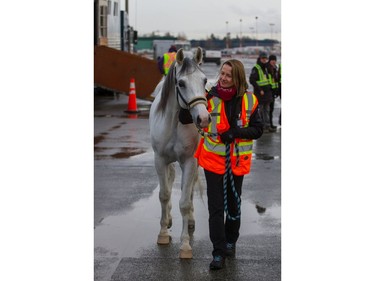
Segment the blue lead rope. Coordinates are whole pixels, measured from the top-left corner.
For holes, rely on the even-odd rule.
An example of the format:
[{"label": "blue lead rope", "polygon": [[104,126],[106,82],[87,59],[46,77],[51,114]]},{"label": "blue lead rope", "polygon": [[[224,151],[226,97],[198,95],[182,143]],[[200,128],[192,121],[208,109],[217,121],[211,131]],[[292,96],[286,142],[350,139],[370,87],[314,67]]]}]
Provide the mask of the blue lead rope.
[{"label": "blue lead rope", "polygon": [[[230,144],[226,144],[226,171],[224,175],[223,183],[224,193],[224,209],[228,219],[232,220],[236,220],[240,219],[241,213],[241,199],[236,190],[235,189],[233,175],[231,167],[230,150]],[[236,199],[237,203],[238,214],[234,217],[230,215],[228,211],[227,192],[227,188],[228,174],[231,185],[231,188],[234,195]],[[235,145],[237,154],[238,152],[238,147],[236,142]]]},{"label": "blue lead rope", "polygon": [[[235,189],[234,181],[231,167],[230,150],[230,144],[226,144],[226,171],[224,175],[223,181],[224,197],[224,209],[228,219],[232,220],[236,220],[240,219],[241,211],[241,199],[236,190]],[[227,185],[228,175],[231,182],[231,188],[234,195],[236,199],[237,203],[238,214],[234,217],[230,215],[228,211],[227,192]],[[216,133],[207,133],[202,130],[203,129],[198,128],[198,132],[204,137],[211,136],[217,136],[220,134]],[[236,164],[238,167],[239,163],[239,152],[238,145],[239,144],[235,143],[235,147],[237,156]]]}]

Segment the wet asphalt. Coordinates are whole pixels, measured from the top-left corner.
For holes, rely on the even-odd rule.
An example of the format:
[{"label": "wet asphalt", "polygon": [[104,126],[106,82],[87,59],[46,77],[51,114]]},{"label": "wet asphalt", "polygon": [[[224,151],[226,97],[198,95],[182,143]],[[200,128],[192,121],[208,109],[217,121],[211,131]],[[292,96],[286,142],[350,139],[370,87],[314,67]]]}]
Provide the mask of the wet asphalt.
[{"label": "wet asphalt", "polygon": [[[158,181],[153,162],[153,153],[150,143],[148,115],[151,102],[137,99],[138,114],[130,114],[125,112],[128,108],[128,96],[123,94],[109,95],[95,94],[94,99],[94,281],[133,280],[241,280],[266,281],[281,280],[281,127],[274,133],[266,133],[259,139],[254,142],[251,173],[244,178],[241,209],[241,226],[235,259],[227,259],[224,270],[210,271],[212,245],[209,239],[207,202],[203,170],[199,170],[199,180],[205,189],[202,196],[196,191],[194,195],[195,218],[196,222],[195,229],[191,236],[191,243],[193,250],[193,260],[179,260],[180,233],[182,229],[178,203],[180,195],[180,169],[176,165],[176,177],[172,194],[172,211],[173,225],[170,231],[172,240],[169,246],[158,246],[156,242],[160,228],[159,223],[161,212],[157,189]],[[280,109],[280,101],[276,100],[273,123],[277,125]],[[213,64],[206,69],[212,75],[218,71]]]}]

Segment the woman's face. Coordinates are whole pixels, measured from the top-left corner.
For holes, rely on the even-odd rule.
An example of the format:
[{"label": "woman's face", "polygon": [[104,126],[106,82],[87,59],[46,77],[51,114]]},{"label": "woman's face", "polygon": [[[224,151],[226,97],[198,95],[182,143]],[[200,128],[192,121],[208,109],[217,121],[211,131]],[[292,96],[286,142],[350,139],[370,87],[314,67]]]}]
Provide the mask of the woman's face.
[{"label": "woman's face", "polygon": [[219,77],[220,85],[224,88],[229,88],[233,86],[234,85],[232,77],[232,67],[226,64],[225,63],[222,67],[220,74],[220,79]]}]

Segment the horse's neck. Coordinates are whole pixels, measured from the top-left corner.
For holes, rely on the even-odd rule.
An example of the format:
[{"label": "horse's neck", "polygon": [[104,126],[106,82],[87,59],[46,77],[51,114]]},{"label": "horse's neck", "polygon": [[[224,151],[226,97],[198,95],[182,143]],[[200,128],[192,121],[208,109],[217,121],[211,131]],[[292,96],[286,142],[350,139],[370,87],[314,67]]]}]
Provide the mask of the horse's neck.
[{"label": "horse's neck", "polygon": [[177,94],[175,91],[175,89],[170,89],[169,92],[167,105],[165,109],[165,114],[171,117],[173,117],[179,109],[179,105],[177,99]]}]

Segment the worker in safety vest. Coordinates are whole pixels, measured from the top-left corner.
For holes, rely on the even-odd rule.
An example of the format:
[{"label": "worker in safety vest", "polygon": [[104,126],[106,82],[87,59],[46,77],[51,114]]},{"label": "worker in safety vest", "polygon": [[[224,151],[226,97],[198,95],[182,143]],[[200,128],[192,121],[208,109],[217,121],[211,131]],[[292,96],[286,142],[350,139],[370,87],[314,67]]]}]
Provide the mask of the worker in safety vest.
[{"label": "worker in safety vest", "polygon": [[272,90],[269,79],[267,68],[268,57],[266,53],[262,52],[259,56],[255,65],[252,70],[250,75],[249,80],[254,89],[254,93],[258,99],[259,103],[259,108],[260,112],[264,125],[264,131],[274,132],[277,130],[270,127],[270,118],[269,114],[270,110],[270,104],[273,98],[272,95]]},{"label": "worker in safety vest", "polygon": [[270,104],[270,109],[269,113],[270,119],[269,117],[270,123],[270,129],[274,129],[278,128],[273,124],[273,115],[275,100],[279,95],[279,81],[280,81],[278,68],[277,63],[277,57],[274,55],[270,55],[268,61],[267,65],[267,69],[269,76],[269,80],[272,90],[272,100]]},{"label": "worker in safety vest", "polygon": [[[223,63],[219,73],[219,78],[216,84],[211,89],[207,89],[208,109],[211,115],[212,121],[209,126],[201,131],[202,136],[195,155],[200,166],[204,168],[207,185],[207,190],[209,217],[209,234],[213,247],[213,259],[210,265],[210,270],[221,269],[224,265],[226,256],[235,256],[235,249],[240,227],[240,198],[242,190],[243,177],[250,172],[252,156],[253,139],[261,137],[263,130],[262,120],[258,112],[258,101],[254,94],[247,92],[248,86],[244,66],[239,60],[231,59]],[[224,220],[224,211],[226,215]]]},{"label": "worker in safety vest", "polygon": [[169,49],[168,52],[158,59],[158,66],[161,73],[166,76],[167,75],[172,64],[175,61],[177,49],[176,48],[173,44]]},{"label": "worker in safety vest", "polygon": [[[278,75],[279,79],[278,86],[278,95],[281,101],[281,88],[282,90],[281,81],[281,64],[279,64],[278,67]],[[280,126],[281,124],[281,110],[280,108],[279,120],[278,121]]]}]

